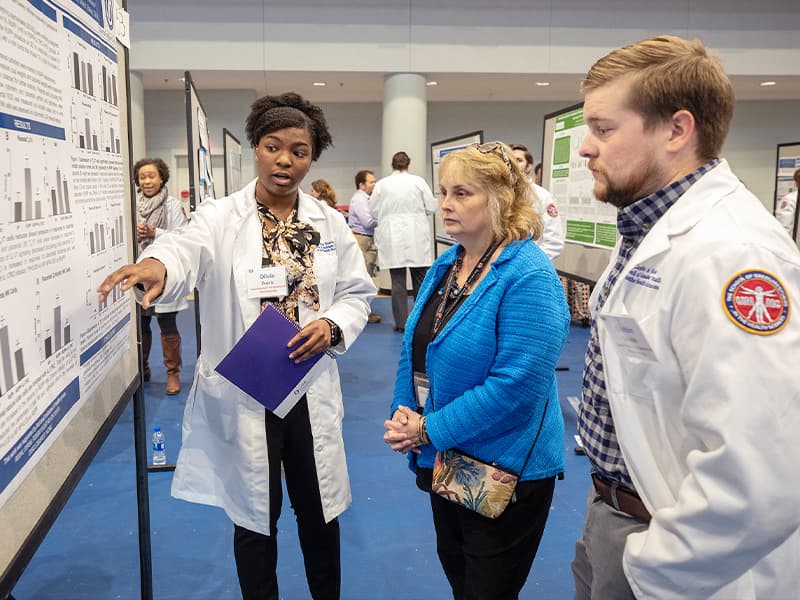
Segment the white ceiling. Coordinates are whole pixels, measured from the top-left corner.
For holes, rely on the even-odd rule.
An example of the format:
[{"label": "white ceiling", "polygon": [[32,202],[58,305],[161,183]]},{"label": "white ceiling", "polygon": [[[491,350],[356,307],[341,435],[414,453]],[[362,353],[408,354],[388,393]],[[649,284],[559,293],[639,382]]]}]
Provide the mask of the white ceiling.
[{"label": "white ceiling", "polygon": [[[293,90],[315,102],[382,102],[384,74],[359,72],[286,72],[193,70],[190,75],[199,89],[215,90],[234,89],[253,89],[259,96],[268,92]],[[581,76],[561,74],[437,73],[428,73],[427,81],[436,81],[438,85],[427,87],[427,97],[430,102],[476,101],[549,101],[578,102],[581,98],[578,88]],[[732,76],[737,100],[800,100],[800,77],[792,76],[770,77],[777,84],[766,88],[759,85],[766,78],[757,76]],[[183,71],[142,71],[145,90],[178,90],[184,88]],[[314,86],[313,82],[325,82],[325,87]],[[537,82],[549,82],[548,86],[537,85]]]},{"label": "white ceiling", "polygon": [[[475,101],[580,101],[578,86],[582,72],[593,62],[573,52],[576,48],[590,48],[589,58],[631,37],[663,26],[667,32],[708,35],[708,43],[733,65],[733,84],[738,100],[800,100],[800,57],[794,58],[800,15],[800,0],[683,0],[670,6],[660,0],[223,0],[129,0],[133,43],[132,66],[142,74],[145,90],[183,89],[183,71],[173,68],[192,64],[191,76],[200,89],[253,90],[255,94],[294,90],[316,102],[383,102],[383,76],[403,63],[401,49],[432,54],[407,60],[409,65],[446,72],[425,72],[426,79],[439,83],[426,91],[430,102]],[[294,35],[308,37],[298,41],[282,71],[253,70],[267,43],[272,53],[284,52]],[[527,73],[529,53],[550,54],[543,74]],[[777,84],[769,88],[758,85],[767,77]],[[327,71],[331,66],[358,70]],[[489,72],[496,65],[506,73]],[[325,87],[313,87],[314,82],[325,82]],[[508,48],[507,58],[499,51]]]}]

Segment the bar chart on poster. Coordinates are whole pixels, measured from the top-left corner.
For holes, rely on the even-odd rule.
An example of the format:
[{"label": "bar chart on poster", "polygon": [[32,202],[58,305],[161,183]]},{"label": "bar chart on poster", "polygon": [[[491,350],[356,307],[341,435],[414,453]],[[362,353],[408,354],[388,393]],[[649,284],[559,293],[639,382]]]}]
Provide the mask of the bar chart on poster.
[{"label": "bar chart on poster", "polygon": [[130,296],[118,287],[101,303],[96,290],[105,275],[133,259],[126,76],[127,60],[124,48],[118,43],[113,24],[118,5],[112,0],[0,0],[0,265],[0,559],[0,599],[6,595],[73,488],[138,382],[138,352]]}]

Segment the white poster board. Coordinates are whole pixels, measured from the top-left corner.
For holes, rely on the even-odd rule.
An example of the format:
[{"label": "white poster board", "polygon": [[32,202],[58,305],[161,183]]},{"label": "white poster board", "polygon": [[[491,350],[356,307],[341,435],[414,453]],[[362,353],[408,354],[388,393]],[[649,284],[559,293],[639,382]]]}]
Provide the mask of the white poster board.
[{"label": "white poster board", "polygon": [[95,290],[106,274],[134,259],[126,78],[126,51],[116,41],[114,2],[0,0],[0,122],[2,190],[0,194],[0,541],[0,597],[4,597],[73,489],[138,382],[138,353],[131,295],[116,289],[101,303]]},{"label": "white poster board", "polygon": [[194,85],[190,72],[186,71],[184,75],[185,83],[185,100],[187,112],[187,149],[190,180],[190,195],[189,202],[191,211],[195,210],[196,206],[206,198],[211,198],[215,196],[214,182],[212,170],[210,139],[207,117]]},{"label": "white poster board", "polygon": [[237,138],[227,129],[223,127],[223,144],[224,166],[224,190],[226,197],[242,188],[242,155],[241,144]]},{"label": "white poster board", "polygon": [[576,104],[545,116],[542,154],[543,160],[542,185],[553,193],[557,201],[565,232],[565,246],[560,256],[553,263],[559,273],[593,284],[608,264],[610,252],[617,240],[616,209],[595,199],[593,193],[593,177],[587,166],[588,160],[579,156],[579,148],[588,130],[583,118],[583,104]]},{"label": "white poster board", "polygon": [[542,171],[549,176],[549,189],[558,200],[560,213],[565,221],[565,241],[581,243],[588,246],[613,248],[617,238],[616,217],[616,208],[611,205],[602,203],[595,199],[593,193],[594,179],[588,168],[588,159],[579,156],[579,148],[589,129],[583,118],[582,106],[565,112],[554,117],[554,128],[552,145],[548,157],[548,169]]},{"label": "white poster board", "polygon": [[[451,152],[465,147],[474,143],[482,143],[483,139],[483,130],[463,134],[459,136],[436,142],[431,144],[431,165],[432,171],[431,186],[434,196],[438,202],[440,195],[438,181],[438,175],[439,165],[443,157]],[[434,216],[434,235],[435,245],[437,249],[436,253],[437,257],[439,253],[438,248],[439,244],[451,245],[456,242],[452,237],[445,233],[442,218],[441,211],[437,211]]]}]

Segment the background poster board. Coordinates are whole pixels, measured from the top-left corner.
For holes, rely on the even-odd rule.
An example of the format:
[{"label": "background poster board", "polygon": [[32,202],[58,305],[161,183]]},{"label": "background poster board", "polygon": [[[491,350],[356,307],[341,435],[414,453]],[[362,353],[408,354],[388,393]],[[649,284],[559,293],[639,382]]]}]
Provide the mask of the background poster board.
[{"label": "background poster board", "polygon": [[[793,177],[794,172],[800,167],[800,142],[792,143],[778,144],[777,148],[776,165],[776,179],[773,212],[775,216],[779,203],[783,197],[791,191],[796,190]],[[800,207],[795,204],[794,224],[792,236],[800,247],[800,233],[798,225],[798,216]]]},{"label": "background poster board", "polygon": [[557,202],[565,233],[565,245],[561,255],[553,262],[559,273],[593,284],[605,269],[617,237],[616,220],[616,209],[612,206],[601,203],[593,197],[593,178],[587,166],[588,160],[579,156],[579,148],[588,130],[583,118],[583,103],[570,106],[545,116],[542,154],[543,160],[542,185],[553,193]]},{"label": "background poster board", "polygon": [[241,145],[238,139],[227,129],[223,127],[223,144],[224,166],[224,192],[226,196],[242,188],[242,154]]},{"label": "background poster board", "polygon": [[[483,130],[478,130],[455,137],[440,141],[431,143],[431,165],[432,171],[431,188],[438,204],[440,195],[438,181],[438,175],[439,165],[443,157],[450,152],[463,148],[473,143],[483,143]],[[445,232],[441,212],[437,210],[434,216],[433,227],[435,251],[435,256],[440,255],[440,243],[445,247],[455,244],[455,240]]]},{"label": "background poster board", "polygon": [[134,209],[130,169],[127,52],[116,41],[114,2],[1,0],[0,15],[5,30],[0,39],[0,137],[3,141],[1,167],[4,184],[0,201],[0,541],[0,598],[9,593],[139,383],[139,361],[132,296],[116,290],[101,304],[95,289],[108,272],[134,259]]},{"label": "background poster board", "polygon": [[201,103],[189,71],[184,74],[185,86],[187,118],[187,147],[189,176],[190,210],[194,211],[197,205],[207,197],[215,197],[212,169],[210,141],[207,117]]}]

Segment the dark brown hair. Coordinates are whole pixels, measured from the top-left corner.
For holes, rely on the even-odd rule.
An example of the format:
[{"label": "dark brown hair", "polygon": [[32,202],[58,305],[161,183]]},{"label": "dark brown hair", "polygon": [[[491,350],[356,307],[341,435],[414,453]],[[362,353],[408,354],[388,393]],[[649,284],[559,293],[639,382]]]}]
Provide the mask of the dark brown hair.
[{"label": "dark brown hair", "polygon": [[332,145],[332,139],[323,112],[319,106],[310,103],[294,92],[289,92],[275,96],[263,96],[252,103],[251,111],[246,120],[245,129],[247,137],[253,148],[257,147],[263,136],[282,129],[293,128],[308,130],[312,139],[312,160],[316,161],[324,150]]},{"label": "dark brown hair", "polygon": [[408,155],[404,152],[400,151],[393,155],[391,163],[392,169],[402,171],[407,170],[410,164],[410,159]]},{"label": "dark brown hair", "polygon": [[356,174],[354,179],[356,188],[358,190],[361,184],[366,184],[367,176],[370,174],[374,175],[374,172],[370,170],[362,170],[357,173]]},{"label": "dark brown hair", "polygon": [[143,166],[154,165],[158,171],[160,177],[162,181],[162,188],[168,182],[170,175],[169,169],[166,163],[160,158],[142,158],[134,164],[133,171],[133,180],[138,190],[139,187],[138,178],[139,171]]}]

